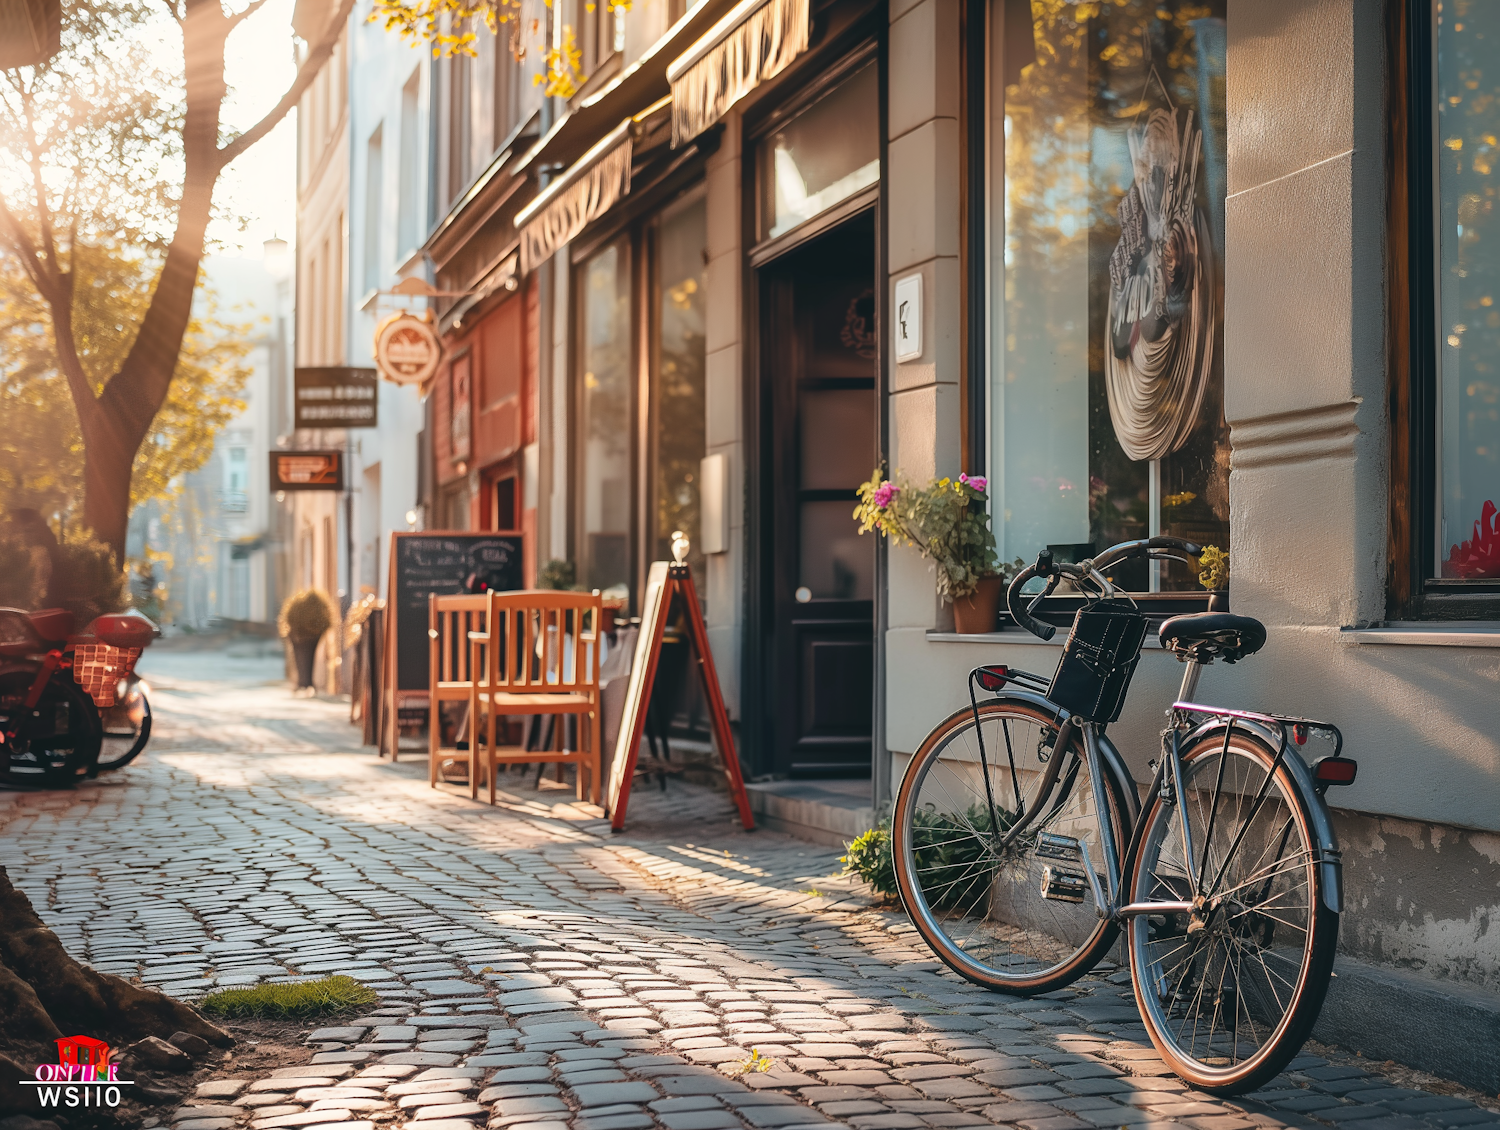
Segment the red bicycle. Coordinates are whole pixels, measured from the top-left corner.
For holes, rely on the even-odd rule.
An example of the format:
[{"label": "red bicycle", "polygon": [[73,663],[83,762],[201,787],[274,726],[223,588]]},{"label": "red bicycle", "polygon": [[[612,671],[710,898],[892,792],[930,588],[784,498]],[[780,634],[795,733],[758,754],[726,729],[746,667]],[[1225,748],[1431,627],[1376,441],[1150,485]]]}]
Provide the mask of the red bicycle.
[{"label": "red bicycle", "polygon": [[33,612],[0,607],[0,784],[57,788],[129,765],[147,744],[152,724],[146,685],[135,674],[135,664],[143,649],[159,634],[152,621],[134,612],[101,615],[76,634],[74,613],[60,608]]}]

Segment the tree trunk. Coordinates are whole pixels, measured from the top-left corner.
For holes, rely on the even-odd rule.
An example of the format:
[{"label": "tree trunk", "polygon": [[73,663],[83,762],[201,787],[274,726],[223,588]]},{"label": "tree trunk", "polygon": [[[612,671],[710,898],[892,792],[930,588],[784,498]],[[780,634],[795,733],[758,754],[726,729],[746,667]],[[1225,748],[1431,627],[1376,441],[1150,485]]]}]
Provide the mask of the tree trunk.
[{"label": "tree trunk", "polygon": [[[17,1054],[47,1054],[49,1042],[66,1035],[89,1035],[119,1047],[151,1035],[164,1039],[183,1031],[220,1046],[229,1046],[233,1038],[190,1006],[110,974],[102,974],[70,958],[54,933],[43,924],[26,895],[13,887],[4,868],[0,866],[0,1042]],[[0,1118],[12,1113],[34,1113],[31,1109],[6,1108],[14,1096],[3,1084],[11,1079],[13,1066],[0,1054]],[[30,1077],[34,1062],[22,1072]]]}]

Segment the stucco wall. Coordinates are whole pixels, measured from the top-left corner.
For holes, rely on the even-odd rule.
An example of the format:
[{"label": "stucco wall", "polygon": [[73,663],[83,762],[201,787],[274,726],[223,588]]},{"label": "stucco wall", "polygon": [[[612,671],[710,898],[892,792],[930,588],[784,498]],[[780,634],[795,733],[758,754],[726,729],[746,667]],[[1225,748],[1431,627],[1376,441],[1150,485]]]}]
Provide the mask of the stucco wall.
[{"label": "stucco wall", "polygon": [[[1496,987],[1500,951],[1500,814],[1500,647],[1398,646],[1355,631],[1385,616],[1387,507],[1382,10],[1376,0],[1229,0],[1229,197],[1226,210],[1226,411],[1234,449],[1230,481],[1233,608],[1267,623],[1269,643],[1253,660],[1205,671],[1198,699],[1326,718],[1340,725],[1360,769],[1358,784],[1334,794],[1347,868],[1347,903],[1341,945],[1347,953],[1445,978]],[[949,0],[892,1],[890,242],[892,279],[920,268],[925,282],[924,357],[892,371],[892,461],[912,475],[955,472],[959,442],[957,133],[947,108],[956,105],[958,35]],[[928,566],[908,550],[891,553],[890,629],[886,635],[888,740],[899,767],[935,723],[967,703],[964,674],[979,662],[1001,662],[1050,673],[1059,649],[1015,634],[973,642],[931,639],[928,632],[947,627]],[[1126,711],[1110,733],[1141,780],[1182,671],[1172,656],[1151,648],[1142,657]]]}]

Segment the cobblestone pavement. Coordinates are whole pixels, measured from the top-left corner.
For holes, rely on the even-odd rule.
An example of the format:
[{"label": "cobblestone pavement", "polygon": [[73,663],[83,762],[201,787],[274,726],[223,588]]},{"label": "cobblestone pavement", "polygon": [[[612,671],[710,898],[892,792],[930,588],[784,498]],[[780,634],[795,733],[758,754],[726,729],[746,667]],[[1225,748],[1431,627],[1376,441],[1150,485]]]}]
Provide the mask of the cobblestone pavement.
[{"label": "cobblestone pavement", "polygon": [[0,859],[74,954],[182,997],[271,978],[349,973],[380,993],[371,1014],[311,1032],[312,1063],[265,1076],[208,1081],[172,1118],[177,1130],[397,1130],[770,1130],[841,1123],[863,1130],[1009,1125],[1038,1130],[1180,1125],[1202,1130],[1284,1126],[1400,1130],[1500,1127],[1500,1117],[1459,1097],[1398,1087],[1365,1069],[1305,1055],[1262,1092],[1230,1102],[1193,1093],[1165,1070],[1144,1036],[1124,973],[1107,967],[1068,990],[1030,1001],[989,994],[956,978],[931,959],[899,914],[873,908],[835,873],[838,853],[767,832],[736,832],[724,797],[679,783],[636,792],[629,835],[611,837],[597,812],[572,804],[571,791],[507,787],[505,807],[492,809],[450,789],[430,789],[417,759],[391,766],[358,749],[338,704],[291,698],[267,665],[169,653],[153,657],[159,730],[150,755],[123,772],[64,794],[0,794]]}]

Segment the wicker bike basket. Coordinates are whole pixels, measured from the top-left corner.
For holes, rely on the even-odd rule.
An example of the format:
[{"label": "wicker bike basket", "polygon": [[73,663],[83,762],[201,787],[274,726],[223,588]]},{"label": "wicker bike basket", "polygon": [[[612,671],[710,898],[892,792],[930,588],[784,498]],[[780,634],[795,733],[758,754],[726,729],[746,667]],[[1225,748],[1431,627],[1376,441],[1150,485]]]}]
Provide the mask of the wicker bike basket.
[{"label": "wicker bike basket", "polygon": [[1145,639],[1146,619],[1140,610],[1128,602],[1104,600],[1078,610],[1047,695],[1048,699],[1080,719],[1104,723],[1115,721],[1119,715]]},{"label": "wicker bike basket", "polygon": [[120,681],[131,676],[142,648],[120,648],[96,642],[77,645],[74,652],[73,679],[91,696],[96,706],[102,710],[116,705]]}]

